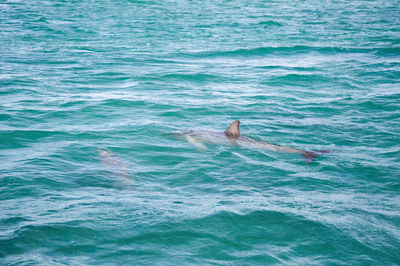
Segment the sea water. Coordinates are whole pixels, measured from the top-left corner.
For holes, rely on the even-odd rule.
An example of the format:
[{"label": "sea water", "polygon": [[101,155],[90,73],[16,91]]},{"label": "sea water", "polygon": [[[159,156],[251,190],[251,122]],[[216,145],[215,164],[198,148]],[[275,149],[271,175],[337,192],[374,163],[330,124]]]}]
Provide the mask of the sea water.
[{"label": "sea water", "polygon": [[[0,265],[159,265],[218,264],[225,265],[308,264],[391,265],[400,263],[400,1],[297,1],[234,1],[68,0],[0,0]],[[189,142],[169,137],[171,133],[182,130],[225,130],[233,120],[241,120],[241,133],[254,139],[305,150],[335,150],[308,164],[297,154],[280,153],[231,145],[205,145],[205,149],[200,149]]]}]

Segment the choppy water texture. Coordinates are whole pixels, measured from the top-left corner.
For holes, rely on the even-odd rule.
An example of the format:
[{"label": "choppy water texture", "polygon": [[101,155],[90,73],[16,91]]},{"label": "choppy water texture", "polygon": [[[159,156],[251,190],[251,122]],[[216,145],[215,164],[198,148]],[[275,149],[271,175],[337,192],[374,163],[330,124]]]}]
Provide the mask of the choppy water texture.
[{"label": "choppy water texture", "polygon": [[[8,1],[0,0],[0,264],[140,264],[144,265],[213,264],[360,264],[391,265],[400,264],[400,111],[400,1],[196,1],[60,0]],[[298,154],[286,154],[231,145],[206,145],[208,149],[200,149],[189,142],[169,137],[174,131],[195,129],[223,131],[235,119],[241,120],[241,133],[252,138],[306,150],[334,150],[338,153],[324,155],[307,165]]]}]

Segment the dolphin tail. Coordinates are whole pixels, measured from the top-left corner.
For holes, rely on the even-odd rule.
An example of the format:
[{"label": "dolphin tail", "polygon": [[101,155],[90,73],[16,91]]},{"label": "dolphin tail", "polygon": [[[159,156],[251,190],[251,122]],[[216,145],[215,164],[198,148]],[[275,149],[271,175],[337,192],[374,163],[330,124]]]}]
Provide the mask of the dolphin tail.
[{"label": "dolphin tail", "polygon": [[305,163],[310,163],[314,161],[318,156],[318,154],[314,152],[310,151],[304,151],[302,154],[303,159],[307,162]]},{"label": "dolphin tail", "polygon": [[338,151],[326,150],[319,150],[315,151],[306,151],[302,152],[302,156],[306,163],[310,163],[314,161],[319,156],[324,154],[337,152]]}]

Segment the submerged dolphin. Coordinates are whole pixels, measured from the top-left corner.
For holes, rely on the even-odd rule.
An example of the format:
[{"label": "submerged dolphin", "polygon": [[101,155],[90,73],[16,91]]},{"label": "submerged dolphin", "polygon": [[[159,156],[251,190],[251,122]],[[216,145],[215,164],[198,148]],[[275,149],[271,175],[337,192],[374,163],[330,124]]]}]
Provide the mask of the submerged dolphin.
[{"label": "submerged dolphin", "polygon": [[215,143],[230,145],[228,144],[234,144],[246,147],[255,148],[261,148],[266,149],[271,151],[291,153],[301,154],[307,163],[314,161],[319,155],[326,153],[333,152],[328,150],[312,151],[307,151],[290,147],[272,144],[267,142],[257,140],[241,135],[239,128],[240,120],[235,120],[224,132],[204,131],[194,131],[192,130],[181,133],[174,135],[186,140],[194,145],[200,149],[205,150],[206,148],[205,144],[210,143],[210,144]]},{"label": "submerged dolphin", "polygon": [[130,165],[129,163],[110,151],[109,151],[105,149],[100,149],[99,147],[98,151],[99,157],[102,163],[107,169],[107,170],[116,175],[119,177],[129,178],[129,169]]}]

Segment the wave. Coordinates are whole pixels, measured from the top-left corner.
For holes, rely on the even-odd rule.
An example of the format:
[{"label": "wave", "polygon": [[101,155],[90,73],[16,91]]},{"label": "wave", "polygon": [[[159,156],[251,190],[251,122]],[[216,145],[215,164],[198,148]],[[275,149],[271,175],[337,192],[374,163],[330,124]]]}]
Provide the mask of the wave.
[{"label": "wave", "polygon": [[254,56],[277,55],[287,55],[316,52],[324,54],[341,54],[364,53],[375,53],[381,55],[400,55],[400,47],[394,47],[390,48],[384,47],[374,47],[370,48],[358,47],[345,47],[323,46],[286,46],[274,47],[257,47],[253,48],[241,49],[222,51],[209,51],[186,53],[178,54],[184,56],[196,58],[223,57],[243,57]]},{"label": "wave", "polygon": [[[82,225],[76,226],[65,223],[63,224],[31,225],[26,225],[19,228],[9,237],[3,237],[0,241],[0,245],[2,248],[0,252],[0,258],[9,255],[21,254],[27,252],[31,252],[39,246],[46,246],[49,242],[56,243],[72,248],[75,245],[70,241],[74,242],[75,239],[85,243],[91,243],[94,245],[100,235],[100,232]],[[50,246],[49,249],[53,249]]]},{"label": "wave", "polygon": [[159,80],[165,82],[177,82],[175,81],[184,82],[194,82],[198,83],[211,82],[221,82],[228,78],[219,75],[215,75],[204,73],[191,73],[187,74],[183,73],[177,73],[175,74],[166,74],[158,76],[147,77],[143,77],[140,79],[147,81],[155,80]]},{"label": "wave", "polygon": [[267,20],[269,21],[263,21],[258,23],[258,25],[273,26],[282,26],[282,24],[276,21],[272,20]]}]

